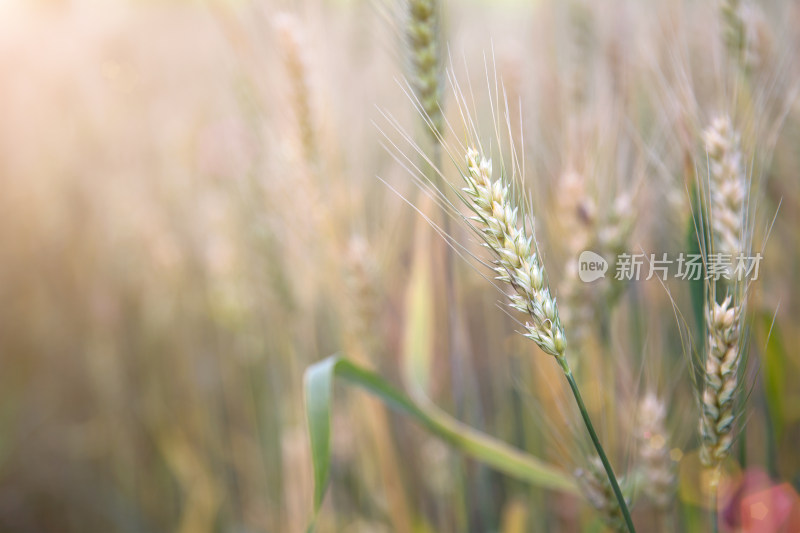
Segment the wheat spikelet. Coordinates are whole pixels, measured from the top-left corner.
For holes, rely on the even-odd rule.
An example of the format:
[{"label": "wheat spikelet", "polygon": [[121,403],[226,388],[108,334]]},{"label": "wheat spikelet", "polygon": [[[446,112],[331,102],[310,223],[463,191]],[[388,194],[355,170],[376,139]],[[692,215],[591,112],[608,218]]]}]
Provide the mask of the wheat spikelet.
[{"label": "wheat spikelet", "polygon": [[741,161],[742,157],[739,138],[728,117],[722,116],[716,118],[703,134],[703,138],[710,163],[710,180],[711,228],[713,233],[714,253],[728,254],[732,257],[743,251],[742,234],[746,194],[746,183]]},{"label": "wheat spikelet", "polygon": [[706,317],[708,329],[704,378],[704,387],[702,397],[702,413],[700,423],[700,432],[702,440],[701,461],[705,466],[715,467],[728,455],[733,441],[734,407],[735,394],[738,389],[738,372],[741,359],[739,345],[740,323],[740,307],[733,304],[729,295],[720,305],[713,301]]},{"label": "wheat spikelet", "polygon": [[602,462],[595,456],[590,459],[587,469],[577,469],[574,474],[578,482],[580,490],[589,503],[598,513],[606,525],[615,532],[623,532],[627,531],[623,516],[608,479],[604,472]]},{"label": "wheat spikelet", "polygon": [[486,245],[494,255],[494,268],[498,279],[512,286],[515,292],[510,295],[511,307],[529,315],[532,321],[525,324],[525,336],[533,340],[545,352],[562,360],[566,349],[566,341],[559,317],[556,302],[545,283],[545,273],[538,254],[535,239],[527,234],[524,219],[522,228],[517,227],[518,206],[510,193],[509,186],[503,179],[493,180],[491,160],[484,158],[474,149],[470,148],[466,155],[467,171],[464,176],[467,186],[463,190],[466,196],[462,197],[476,215],[471,219]]},{"label": "wheat spikelet", "polygon": [[435,0],[408,0],[409,17],[407,31],[410,48],[413,71],[413,88],[422,110],[428,118],[433,129],[431,133],[436,141],[437,132],[441,132],[443,119],[439,102],[440,98],[440,80],[436,14],[437,6]]},{"label": "wheat spikelet", "polygon": [[637,413],[637,438],[639,442],[639,456],[645,479],[643,487],[644,492],[657,509],[663,512],[668,510],[674,496],[676,478],[672,460],[669,454],[669,440],[665,425],[666,413],[666,405],[654,394],[648,392],[640,402]]}]

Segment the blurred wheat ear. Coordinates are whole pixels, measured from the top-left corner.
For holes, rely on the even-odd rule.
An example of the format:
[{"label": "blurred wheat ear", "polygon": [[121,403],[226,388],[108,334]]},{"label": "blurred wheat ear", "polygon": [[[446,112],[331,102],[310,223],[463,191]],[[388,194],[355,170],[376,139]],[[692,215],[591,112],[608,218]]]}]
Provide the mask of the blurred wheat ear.
[{"label": "blurred wheat ear", "polygon": [[621,509],[616,500],[614,492],[608,478],[605,474],[602,463],[599,457],[591,457],[587,468],[576,470],[575,475],[581,490],[587,500],[598,513],[605,524],[616,533],[623,533],[628,530]]},{"label": "blurred wheat ear", "polygon": [[429,131],[435,144],[439,143],[437,137],[443,133],[443,117],[440,103],[441,93],[441,82],[440,61],[438,39],[438,2],[434,0],[408,0],[408,25],[407,30],[413,73],[412,82],[415,94],[422,111],[429,122]]},{"label": "blurred wheat ear", "polygon": [[676,475],[672,459],[669,454],[670,450],[670,435],[667,430],[666,423],[667,407],[663,400],[654,393],[650,392],[643,397],[639,404],[637,415],[636,433],[639,440],[639,457],[644,475],[644,483],[643,490],[658,512],[663,516],[668,512],[674,500],[675,495]]},{"label": "blurred wheat ear", "polygon": [[731,56],[737,60],[741,60],[744,54],[746,43],[746,39],[744,22],[742,16],[742,9],[741,0],[720,0],[720,13],[723,23],[723,39]]},{"label": "blurred wheat ear", "polygon": [[281,13],[275,17],[273,23],[277,32],[288,80],[290,84],[292,106],[296,121],[296,125],[304,159],[311,167],[317,162],[318,154],[317,132],[311,99],[311,94],[308,77],[308,67],[304,56],[303,37],[299,22],[294,16],[287,13]]},{"label": "blurred wheat ear", "polygon": [[739,136],[733,127],[730,118],[723,115],[714,119],[710,127],[704,131],[703,137],[710,164],[710,221],[713,234],[713,253],[720,253],[734,256],[743,251],[743,228],[745,221],[746,180],[742,166],[742,156]]}]

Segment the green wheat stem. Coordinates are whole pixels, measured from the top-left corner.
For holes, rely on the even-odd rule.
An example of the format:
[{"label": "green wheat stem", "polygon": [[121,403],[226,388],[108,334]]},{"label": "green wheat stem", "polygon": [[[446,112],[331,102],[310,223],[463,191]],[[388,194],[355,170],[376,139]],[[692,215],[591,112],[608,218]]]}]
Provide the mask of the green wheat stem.
[{"label": "green wheat stem", "polygon": [[561,356],[558,361],[563,370],[568,381],[586,427],[593,442],[595,448],[601,460],[614,493],[619,505],[628,529],[630,533],[635,533],[635,529],[625,500],[612,467],[607,457],[596,433],[584,403],[579,389],[565,357]]},{"label": "green wheat stem", "polygon": [[711,500],[710,504],[712,529],[712,533],[719,533],[718,514],[718,489],[721,476],[721,466],[717,465],[712,476],[711,487],[711,492],[710,496]]},{"label": "green wheat stem", "polygon": [[718,533],[719,531],[718,519],[718,515],[716,507],[717,503],[717,492],[715,488],[712,494],[712,507],[711,511],[712,531],[714,533]]}]

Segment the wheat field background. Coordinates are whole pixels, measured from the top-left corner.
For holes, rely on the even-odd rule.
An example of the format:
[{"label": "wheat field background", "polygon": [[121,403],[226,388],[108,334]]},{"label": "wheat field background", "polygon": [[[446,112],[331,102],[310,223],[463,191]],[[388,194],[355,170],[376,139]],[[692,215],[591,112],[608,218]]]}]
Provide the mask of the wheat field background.
[{"label": "wheat field background", "polygon": [[[800,62],[800,4],[793,1],[483,0],[0,0],[0,532],[497,532],[704,531],[792,533],[800,531],[800,280]],[[758,277],[746,283],[708,275],[714,253],[760,255]],[[694,253],[703,259],[697,281],[649,275],[653,259]],[[588,249],[609,265],[604,278],[585,283],[579,254]],[[646,256],[639,279],[615,279],[625,254]]]}]

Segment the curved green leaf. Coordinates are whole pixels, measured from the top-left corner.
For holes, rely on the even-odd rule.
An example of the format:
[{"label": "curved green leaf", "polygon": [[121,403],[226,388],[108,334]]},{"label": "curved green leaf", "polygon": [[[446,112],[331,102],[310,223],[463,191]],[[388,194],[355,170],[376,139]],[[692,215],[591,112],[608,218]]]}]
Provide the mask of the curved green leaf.
[{"label": "curved green leaf", "polygon": [[421,406],[393,387],[375,373],[338,355],[333,355],[309,367],[304,375],[304,389],[315,482],[314,499],[314,510],[315,516],[321,505],[329,481],[331,449],[331,420],[333,381],[337,377],[374,395],[387,405],[399,412],[409,415],[429,431],[457,449],[512,477],[546,488],[577,494],[577,488],[572,478],[563,471],[454,419],[442,411]]}]

